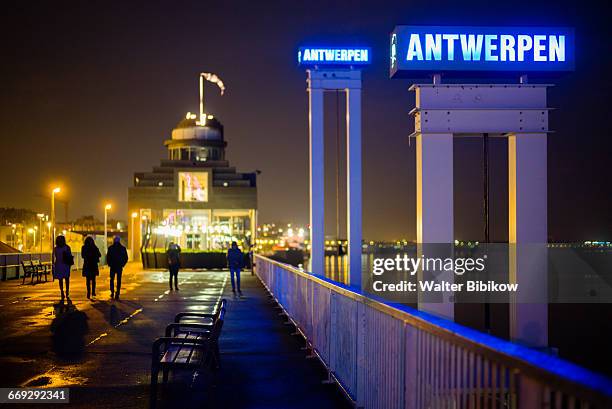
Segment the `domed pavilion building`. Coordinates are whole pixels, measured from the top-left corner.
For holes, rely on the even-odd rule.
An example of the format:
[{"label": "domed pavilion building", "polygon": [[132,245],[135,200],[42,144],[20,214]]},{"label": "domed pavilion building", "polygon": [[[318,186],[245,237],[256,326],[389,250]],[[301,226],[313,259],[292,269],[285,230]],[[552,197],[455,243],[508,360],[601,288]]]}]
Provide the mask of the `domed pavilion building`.
[{"label": "domed pavilion building", "polygon": [[194,114],[188,113],[172,131],[171,138],[164,142],[169,155],[149,172],[135,172],[133,186],[128,189],[129,216],[131,220],[130,244],[134,246],[134,254],[136,259],[143,253],[162,253],[170,241],[177,243],[188,253],[197,252],[216,252],[227,249],[232,241],[237,241],[243,249],[248,249],[255,234],[257,200],[256,173],[238,173],[226,158],[223,125],[213,115],[206,115],[203,122]]}]

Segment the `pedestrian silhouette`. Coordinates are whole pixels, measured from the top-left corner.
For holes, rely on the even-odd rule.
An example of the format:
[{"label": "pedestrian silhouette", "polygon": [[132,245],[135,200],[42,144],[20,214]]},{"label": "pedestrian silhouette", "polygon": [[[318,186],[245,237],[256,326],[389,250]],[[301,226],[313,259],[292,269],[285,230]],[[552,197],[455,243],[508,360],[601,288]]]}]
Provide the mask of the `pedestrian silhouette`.
[{"label": "pedestrian silhouette", "polygon": [[[128,261],[128,256],[126,248],[121,244],[119,236],[114,236],[113,243],[108,249],[106,259],[110,269],[110,285],[111,297],[119,301],[123,269]],[[114,285],[115,277],[117,278],[116,289]]]},{"label": "pedestrian silhouette", "polygon": [[[231,244],[231,248],[228,250],[227,257],[227,263],[230,270],[231,282],[232,287],[232,291],[235,295],[237,290],[240,296],[242,294],[240,286],[240,272],[243,265],[244,258],[242,252],[238,247],[237,242],[233,241]],[[235,281],[235,277],[236,275],[236,283]]]},{"label": "pedestrian silhouette", "polygon": [[178,274],[180,267],[180,256],[181,250],[180,246],[174,243],[175,242],[170,242],[166,253],[168,261],[169,275],[169,284],[171,292],[173,288],[172,282],[174,277],[174,288],[177,292],[179,290],[178,285]]},{"label": "pedestrian silhouette", "polygon": [[98,264],[101,257],[101,254],[92,237],[87,236],[81,249],[81,253],[83,260],[82,276],[86,278],[87,298],[90,299],[96,296],[96,278],[99,274],[99,269]]},{"label": "pedestrian silhouette", "polygon": [[[62,235],[58,235],[55,242],[55,246],[52,255],[53,277],[58,280],[61,294],[61,301],[63,304],[65,297],[69,303],[70,302],[69,291],[69,286],[71,266],[74,264],[74,258],[71,252],[71,248],[66,243],[65,237]],[[65,294],[64,291],[64,282],[65,284]]]}]

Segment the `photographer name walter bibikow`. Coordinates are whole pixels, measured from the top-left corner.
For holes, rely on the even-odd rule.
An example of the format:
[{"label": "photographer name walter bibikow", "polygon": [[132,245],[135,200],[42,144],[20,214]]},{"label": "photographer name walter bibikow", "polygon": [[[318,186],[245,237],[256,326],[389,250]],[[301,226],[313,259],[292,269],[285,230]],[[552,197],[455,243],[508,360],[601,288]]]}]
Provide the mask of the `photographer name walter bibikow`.
[{"label": "photographer name walter bibikow", "polygon": [[[479,258],[444,258],[436,257],[428,258],[423,255],[419,257],[410,257],[406,255],[397,255],[393,258],[374,258],[372,272],[375,277],[384,274],[385,272],[408,273],[413,277],[418,271],[425,272],[452,272],[458,276],[471,272],[482,272],[485,268],[486,256]],[[518,283],[498,283],[492,280],[470,280],[460,283],[455,283],[451,281],[437,280],[420,280],[414,281],[403,280],[393,283],[389,283],[378,280],[373,280],[372,289],[377,292],[414,292],[418,291],[427,292],[514,292],[518,291]]]}]

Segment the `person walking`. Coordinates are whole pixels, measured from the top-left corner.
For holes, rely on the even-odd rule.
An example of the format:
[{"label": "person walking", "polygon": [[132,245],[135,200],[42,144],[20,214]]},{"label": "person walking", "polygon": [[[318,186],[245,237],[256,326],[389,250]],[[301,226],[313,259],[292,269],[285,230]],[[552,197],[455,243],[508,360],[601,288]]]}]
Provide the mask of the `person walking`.
[{"label": "person walking", "polygon": [[[240,271],[243,266],[243,254],[238,247],[237,242],[233,241],[231,244],[231,248],[228,250],[227,257],[227,263],[230,270],[231,282],[232,287],[232,291],[235,296],[237,290],[239,295],[242,295],[240,284]],[[234,274],[236,277],[236,283],[235,281]]]},{"label": "person walking", "polygon": [[92,237],[87,236],[81,249],[81,254],[83,261],[82,276],[86,278],[87,298],[90,299],[96,296],[96,278],[99,274],[98,264],[101,257],[101,254]]},{"label": "person walking", "polygon": [[[128,261],[128,256],[126,248],[121,243],[121,238],[118,236],[114,236],[113,243],[108,249],[106,259],[107,264],[110,268],[110,285],[111,297],[119,301],[120,295],[122,272],[124,267]],[[116,285],[116,290],[114,285],[115,277],[117,278]]]},{"label": "person walking", "polygon": [[[71,267],[74,263],[74,257],[71,252],[71,248],[66,243],[65,237],[62,235],[58,235],[55,241],[55,246],[52,255],[52,274],[54,278],[58,280],[61,293],[61,301],[63,304],[65,297],[69,303],[70,302],[69,291],[69,283]],[[64,282],[66,291],[64,292]]]},{"label": "person walking", "polygon": [[177,292],[179,290],[178,285],[178,274],[180,267],[180,256],[181,250],[180,246],[174,243],[175,242],[170,242],[166,253],[168,261],[169,273],[169,284],[171,292],[173,288],[172,282],[174,277],[174,288]]}]

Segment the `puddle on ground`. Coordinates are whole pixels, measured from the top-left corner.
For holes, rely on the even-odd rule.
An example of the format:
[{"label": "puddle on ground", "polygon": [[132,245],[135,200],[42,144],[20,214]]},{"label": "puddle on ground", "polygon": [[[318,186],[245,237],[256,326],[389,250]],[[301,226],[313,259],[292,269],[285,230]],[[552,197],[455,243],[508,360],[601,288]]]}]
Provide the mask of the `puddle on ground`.
[{"label": "puddle on ground", "polygon": [[22,384],[21,387],[62,387],[74,385],[83,385],[89,380],[86,378],[73,376],[68,372],[54,367],[46,373],[35,377]]}]

